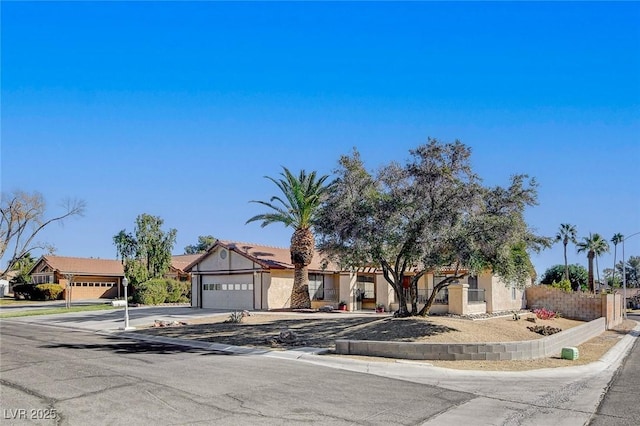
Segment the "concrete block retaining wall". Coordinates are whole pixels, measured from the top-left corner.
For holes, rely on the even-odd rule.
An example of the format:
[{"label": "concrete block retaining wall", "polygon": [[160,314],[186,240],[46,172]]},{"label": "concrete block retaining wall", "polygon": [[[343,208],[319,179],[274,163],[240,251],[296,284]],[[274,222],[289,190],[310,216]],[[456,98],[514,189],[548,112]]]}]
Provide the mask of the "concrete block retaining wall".
[{"label": "concrete block retaining wall", "polygon": [[487,343],[436,343],[365,341],[361,340],[336,340],[336,353],[348,355],[378,356],[382,357],[419,360],[520,360],[541,358],[560,354],[562,347],[575,346],[597,336],[606,330],[606,323],[605,318],[599,318],[585,324],[540,339],[524,341]]},{"label": "concrete block retaining wall", "polygon": [[544,308],[560,313],[563,317],[586,321],[590,321],[601,317],[605,317],[607,321],[607,328],[612,328],[621,323],[623,319],[623,307],[622,296],[619,294],[597,294],[577,292],[567,292],[544,285],[527,287],[526,291],[527,305],[529,309]]}]

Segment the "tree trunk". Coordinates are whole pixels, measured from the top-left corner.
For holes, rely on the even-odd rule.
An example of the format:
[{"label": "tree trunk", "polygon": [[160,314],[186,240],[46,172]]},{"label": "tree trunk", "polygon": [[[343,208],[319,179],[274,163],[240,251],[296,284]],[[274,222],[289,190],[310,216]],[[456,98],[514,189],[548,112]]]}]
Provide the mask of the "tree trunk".
[{"label": "tree trunk", "polygon": [[588,254],[588,283],[590,292],[594,292],[595,288],[594,283],[594,279],[593,262],[595,254],[593,251],[589,251]]},{"label": "tree trunk", "polygon": [[617,244],[614,244],[614,252],[613,265],[611,283],[611,287],[613,288],[615,284],[615,272],[616,266],[617,248]]},{"label": "tree trunk", "polygon": [[297,264],[294,271],[294,283],[291,296],[291,309],[307,309],[311,307],[311,303],[309,294],[308,279],[308,268],[304,266],[299,267]]},{"label": "tree trunk", "polygon": [[424,307],[419,311],[418,315],[423,316],[423,317],[428,315],[429,311],[433,304],[435,300],[437,294],[441,289],[445,287],[448,282],[445,280],[440,283],[439,283],[435,286]]},{"label": "tree trunk", "polygon": [[406,317],[410,315],[409,311],[407,307],[407,301],[405,295],[404,289],[401,279],[400,283],[394,282],[391,287],[394,289],[399,305],[398,311],[395,314],[395,316],[400,317]]},{"label": "tree trunk", "polygon": [[568,282],[569,280],[569,274],[567,256],[567,244],[565,241],[564,246],[564,256],[565,274],[565,278]]},{"label": "tree trunk", "polygon": [[296,309],[307,309],[311,307],[311,302],[308,287],[308,266],[312,260],[314,255],[315,243],[313,235],[309,228],[299,228],[294,231],[291,241],[290,251],[292,264],[294,265],[294,280],[291,297],[291,308]]}]

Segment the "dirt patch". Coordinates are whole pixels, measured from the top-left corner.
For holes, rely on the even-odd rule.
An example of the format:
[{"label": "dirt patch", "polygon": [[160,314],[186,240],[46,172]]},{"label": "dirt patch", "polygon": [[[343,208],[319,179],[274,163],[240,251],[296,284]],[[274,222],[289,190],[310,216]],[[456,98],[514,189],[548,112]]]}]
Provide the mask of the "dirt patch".
[{"label": "dirt patch", "polygon": [[[177,327],[143,329],[138,332],[177,338],[199,340],[232,345],[258,347],[283,350],[301,346],[319,347],[331,349],[335,347],[335,340],[343,339],[391,341],[456,343],[461,342],[499,342],[537,339],[544,337],[526,328],[535,324],[525,319],[536,317],[532,314],[522,315],[522,319],[515,321],[511,316],[472,321],[467,319],[440,317],[394,319],[388,316],[370,315],[359,316],[339,313],[318,315],[311,314],[263,313],[252,313],[239,324],[225,323],[227,316],[217,316],[190,321],[189,325]],[[598,360],[638,323],[628,320],[615,329],[607,331],[579,346],[579,359],[574,361],[566,360],[557,357],[518,361],[424,361],[424,363],[447,368],[477,370],[512,371],[573,366],[587,364]],[[585,323],[581,321],[558,318],[551,320],[536,319],[535,325],[547,325],[564,330]],[[295,340],[286,342],[278,342],[279,333],[289,330],[294,334]],[[352,358],[383,362],[399,362],[394,359],[370,357],[348,356]]]},{"label": "dirt patch", "polygon": [[565,367],[589,364],[598,360],[636,326],[637,322],[631,320],[627,320],[614,329],[606,331],[600,335],[578,346],[579,356],[578,360],[568,360],[557,357],[544,358],[532,360],[508,361],[428,361],[428,363],[439,367],[468,370],[516,371],[528,370],[546,368],[552,368]]},{"label": "dirt patch", "polygon": [[[389,316],[330,314],[319,316],[300,314],[254,314],[243,319],[242,323],[226,323],[227,317],[221,316],[200,319],[182,327],[142,330],[146,333],[186,339],[192,339],[240,346],[288,348],[292,346],[309,346],[325,348],[334,348],[337,339],[414,342],[439,342],[448,343],[471,342],[500,342],[538,339],[544,337],[526,328],[534,324],[524,319],[516,321],[511,317],[503,317],[474,321],[463,319],[436,316],[428,317],[393,318]],[[536,320],[536,325],[551,326],[564,330],[582,324],[582,321],[559,318],[552,320]],[[274,345],[273,339],[287,329],[297,336],[294,342]]]}]

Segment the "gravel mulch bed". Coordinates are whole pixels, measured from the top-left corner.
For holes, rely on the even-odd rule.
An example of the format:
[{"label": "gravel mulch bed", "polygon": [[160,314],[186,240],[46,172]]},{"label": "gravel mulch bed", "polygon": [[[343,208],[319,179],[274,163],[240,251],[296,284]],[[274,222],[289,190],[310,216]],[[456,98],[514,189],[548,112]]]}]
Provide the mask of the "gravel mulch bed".
[{"label": "gravel mulch bed", "polygon": [[[526,314],[517,322],[511,317],[492,318],[480,321],[443,316],[396,318],[375,315],[357,316],[345,314],[326,314],[322,316],[299,314],[295,315],[283,313],[275,314],[254,313],[242,319],[242,323],[227,323],[225,317],[216,317],[201,319],[186,325],[174,327],[144,329],[139,332],[177,338],[198,340],[240,346],[263,347],[286,349],[298,346],[308,346],[332,349],[337,339],[415,342],[499,342],[537,339],[544,337],[527,329],[534,324],[525,320]],[[564,330],[584,323],[583,322],[561,318],[551,320],[536,320],[536,325],[547,325]],[[279,340],[282,332],[286,332],[292,339]]]}]

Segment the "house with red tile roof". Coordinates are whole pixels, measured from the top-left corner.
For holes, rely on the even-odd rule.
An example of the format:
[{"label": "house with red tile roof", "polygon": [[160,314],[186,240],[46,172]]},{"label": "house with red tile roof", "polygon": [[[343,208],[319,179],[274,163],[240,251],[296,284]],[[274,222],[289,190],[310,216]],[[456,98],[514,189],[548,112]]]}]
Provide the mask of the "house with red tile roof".
[{"label": "house with red tile roof", "polygon": [[124,276],[123,264],[118,260],[70,257],[50,255],[44,255],[36,262],[30,271],[32,282],[36,284],[51,283],[58,283],[65,289],[62,297],[65,298],[67,290],[71,295],[71,299],[75,300],[105,298],[115,298],[123,294],[122,285],[122,280]]},{"label": "house with red tile roof", "polygon": [[[291,308],[290,300],[293,286],[294,266],[291,262],[289,249],[256,244],[227,241],[217,241],[208,251],[202,254],[184,269],[191,273],[192,287],[192,307],[228,310],[274,310]],[[346,271],[317,251],[309,268],[309,292],[313,309],[331,304],[335,309],[342,300],[346,303],[349,310],[372,309],[383,304],[386,310],[396,310],[398,306],[394,291],[384,278],[382,271],[374,267],[364,267]],[[504,283],[496,276],[485,272],[477,276],[463,278],[439,293],[431,313],[454,313],[465,314],[517,310],[526,307],[524,290]],[[455,272],[446,268],[441,268],[437,271],[423,275],[418,284],[418,302],[423,303],[431,293],[435,283],[440,282],[446,275]]]},{"label": "house with red tile roof", "polygon": [[[84,258],[49,255],[44,255],[34,264],[29,273],[34,284],[50,283],[56,283],[61,285],[64,290],[61,297],[65,299],[68,290],[73,300],[121,297],[124,293],[122,286],[122,281],[124,277],[124,269],[121,261],[112,259]],[[184,272],[186,267],[201,255],[177,255],[172,257],[170,268],[166,275],[167,278],[190,282],[191,277],[188,272]]]}]

